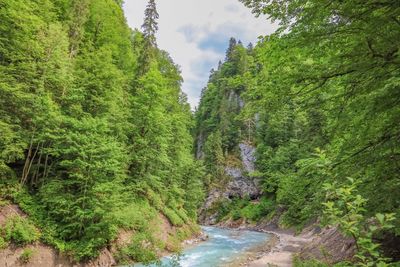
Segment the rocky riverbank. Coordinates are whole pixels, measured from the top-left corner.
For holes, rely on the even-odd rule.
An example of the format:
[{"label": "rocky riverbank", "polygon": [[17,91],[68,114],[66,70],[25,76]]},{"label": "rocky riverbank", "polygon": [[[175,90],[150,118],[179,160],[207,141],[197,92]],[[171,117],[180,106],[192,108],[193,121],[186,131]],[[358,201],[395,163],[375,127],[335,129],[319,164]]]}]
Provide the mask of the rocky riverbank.
[{"label": "rocky riverbank", "polygon": [[320,228],[317,223],[311,225],[298,234],[292,229],[281,229],[274,223],[270,221],[265,221],[255,225],[230,221],[217,224],[221,227],[232,228],[243,230],[250,230],[263,232],[271,234],[275,237],[266,247],[260,249],[260,253],[257,253],[255,257],[249,257],[245,262],[241,262],[238,266],[259,267],[264,267],[269,265],[281,267],[291,267],[295,257],[304,260],[316,259],[324,262],[328,264],[333,264],[342,261],[351,260],[355,253],[355,245],[353,240],[342,235],[336,227],[332,227]]},{"label": "rocky riverbank", "polygon": [[238,263],[238,266],[247,266],[258,267],[271,265],[275,266],[284,267],[292,266],[294,255],[302,260],[317,259],[330,264],[351,259],[355,252],[355,245],[353,240],[342,235],[337,228],[333,227],[329,228],[323,228],[319,227],[317,222],[304,229],[301,233],[297,234],[294,230],[281,229],[279,226],[280,213],[279,212],[270,220],[265,219],[253,225],[246,222],[246,219],[242,218],[235,220],[225,218],[220,222],[221,218],[218,204],[225,202],[229,203],[234,199],[240,199],[247,198],[257,200],[260,196],[261,189],[257,180],[251,175],[255,170],[255,149],[251,144],[241,143],[239,146],[240,155],[239,164],[225,166],[225,173],[229,178],[228,183],[222,187],[217,187],[210,191],[200,212],[200,222],[205,225],[209,225],[229,228],[260,231],[272,234],[276,237],[276,242],[273,242],[266,247],[260,249],[261,253],[256,253],[256,258],[253,255],[244,262]]},{"label": "rocky riverbank", "polygon": [[313,236],[301,235],[296,236],[296,235],[283,232],[273,231],[265,231],[272,234],[273,234],[277,237],[277,241],[271,249],[256,259],[251,259],[243,266],[256,267],[262,267],[271,265],[275,266],[284,267],[288,267],[292,266],[293,258],[296,253],[299,253],[304,246],[312,241]]}]

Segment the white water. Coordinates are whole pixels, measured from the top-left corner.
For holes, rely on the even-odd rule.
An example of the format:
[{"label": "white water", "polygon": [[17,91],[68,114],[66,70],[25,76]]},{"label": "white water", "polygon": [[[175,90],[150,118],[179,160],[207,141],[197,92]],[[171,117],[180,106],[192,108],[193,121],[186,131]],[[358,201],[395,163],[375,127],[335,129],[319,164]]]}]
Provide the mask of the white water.
[{"label": "white water", "polygon": [[[209,236],[208,240],[191,247],[184,250],[179,260],[172,260],[177,257],[166,257],[162,259],[162,266],[201,267],[212,267],[225,266],[236,262],[247,253],[267,244],[271,237],[270,234],[252,231],[225,229],[213,227],[202,227],[203,231]],[[140,264],[135,264],[134,267],[147,266]],[[148,266],[161,266],[155,264],[147,265]]]}]

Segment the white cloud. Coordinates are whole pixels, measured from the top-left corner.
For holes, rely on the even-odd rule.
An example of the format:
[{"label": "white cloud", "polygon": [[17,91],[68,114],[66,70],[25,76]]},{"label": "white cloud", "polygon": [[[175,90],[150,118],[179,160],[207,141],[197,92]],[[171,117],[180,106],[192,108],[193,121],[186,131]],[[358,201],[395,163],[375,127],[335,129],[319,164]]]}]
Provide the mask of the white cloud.
[{"label": "white cloud", "polygon": [[[210,69],[217,66],[219,60],[223,60],[230,36],[244,41],[242,43],[256,42],[258,36],[272,33],[278,27],[264,18],[255,18],[251,11],[236,0],[158,0],[157,5],[160,16],[159,23],[159,30],[157,37],[159,47],[169,52],[174,61],[181,67],[184,80],[183,89],[188,95],[189,102],[193,107],[197,106],[202,88],[206,86]],[[144,10],[147,4],[147,0],[125,0],[124,8],[128,23],[133,28],[140,28],[143,21]]]},{"label": "white cloud", "polygon": [[225,6],[225,10],[229,12],[237,13],[240,12],[240,6],[239,8],[238,4],[232,4],[234,3],[230,4],[229,4]]}]

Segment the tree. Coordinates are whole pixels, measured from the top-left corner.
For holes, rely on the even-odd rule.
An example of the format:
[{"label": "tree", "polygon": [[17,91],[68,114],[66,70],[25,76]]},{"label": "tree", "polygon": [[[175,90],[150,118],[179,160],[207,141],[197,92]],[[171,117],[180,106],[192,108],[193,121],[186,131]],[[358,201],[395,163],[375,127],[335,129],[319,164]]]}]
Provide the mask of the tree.
[{"label": "tree", "polygon": [[204,146],[204,155],[205,153],[204,161],[208,172],[212,175],[212,179],[208,185],[209,186],[218,181],[224,177],[224,155],[222,147],[221,133],[217,131],[217,132],[210,134],[207,139]]},{"label": "tree", "polygon": [[[203,94],[196,116],[199,136],[203,137],[220,131],[223,147],[226,140],[238,140],[230,137],[235,121],[239,121],[240,128],[243,132],[243,122],[255,118],[255,131],[254,142],[257,147],[257,176],[261,177],[264,195],[278,205],[281,213],[280,223],[299,227],[322,214],[322,201],[323,183],[342,183],[348,177],[352,177],[359,185],[360,196],[365,199],[366,221],[377,214],[399,213],[399,202],[397,197],[400,193],[399,158],[400,109],[398,104],[400,97],[399,91],[400,61],[399,9],[397,1],[387,1],[383,3],[372,1],[299,1],[241,0],[257,15],[265,14],[280,23],[281,27],[275,34],[261,38],[257,45],[243,55],[242,48],[231,39],[226,60],[212,76]],[[232,116],[228,108],[230,89],[238,93],[245,103],[238,116]],[[314,159],[315,150],[326,151],[323,161],[328,162],[332,175],[326,176],[316,170],[317,165],[325,164]],[[396,222],[394,229],[384,229],[384,234],[392,237],[400,233],[400,225]],[[226,152],[231,156],[235,154],[235,145]]]},{"label": "tree", "polygon": [[13,200],[41,230],[43,241],[80,261],[96,257],[103,248],[110,245],[121,228],[129,229],[153,242],[153,246],[142,247],[142,239],[133,237],[133,243],[122,249],[123,258],[132,259],[138,242],[142,249],[139,253],[155,255],[154,249],[161,244],[148,224],[162,213],[177,227],[194,223],[203,188],[201,164],[196,163],[192,154],[192,137],[193,117],[186,97],[181,90],[182,77],[179,69],[167,52],[157,49],[155,36],[158,16],[154,0],[149,2],[142,33],[128,29],[120,0],[43,0],[37,1],[5,0],[0,3],[0,143],[0,197]]},{"label": "tree", "polygon": [[235,38],[231,37],[229,41],[229,45],[227,50],[226,52],[226,56],[225,60],[228,61],[230,60],[233,52],[237,44],[237,42]]},{"label": "tree", "polygon": [[158,23],[157,21],[159,17],[159,15],[157,11],[156,6],[155,0],[149,0],[145,12],[144,24],[143,22],[142,28],[145,40],[147,46],[157,47],[156,39],[155,35],[158,30]]},{"label": "tree", "polygon": [[143,74],[150,69],[150,65],[155,56],[155,50],[157,46],[156,37],[156,33],[158,30],[158,21],[159,15],[157,11],[155,0],[149,0],[145,12],[145,16],[144,21],[142,27],[144,39],[144,43],[142,55],[140,61],[142,70],[141,73]]}]

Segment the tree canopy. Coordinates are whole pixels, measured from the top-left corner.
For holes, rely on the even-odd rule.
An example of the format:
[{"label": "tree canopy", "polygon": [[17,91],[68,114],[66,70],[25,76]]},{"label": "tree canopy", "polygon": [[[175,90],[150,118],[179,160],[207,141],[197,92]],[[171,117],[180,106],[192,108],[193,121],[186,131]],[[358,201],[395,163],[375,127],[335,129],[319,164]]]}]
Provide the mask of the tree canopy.
[{"label": "tree canopy", "polygon": [[[121,228],[133,229],[157,243],[155,238],[150,238],[154,231],[143,222],[153,214],[164,214],[175,226],[192,225],[196,222],[197,208],[202,198],[202,170],[192,155],[192,138],[193,116],[181,87],[182,79],[179,68],[166,52],[157,48],[155,37],[158,16],[154,1],[149,1],[142,33],[128,28],[121,6],[121,1],[109,0],[92,1],[58,0],[13,0],[0,2],[0,144],[0,168],[1,198],[8,198],[20,205],[41,229],[43,241],[80,260],[92,258],[113,241]],[[124,249],[124,255],[132,260],[140,260],[139,256],[128,251],[139,249],[133,245]],[[143,245],[141,240],[133,239],[139,247]],[[143,251],[151,250],[143,247]]]},{"label": "tree canopy", "polygon": [[[280,225],[301,227],[324,214],[326,195],[323,184],[336,183],[346,187],[350,176],[356,185],[361,198],[365,199],[364,225],[368,225],[368,218],[374,218],[375,214],[395,214],[400,217],[400,205],[398,197],[400,193],[399,158],[400,115],[399,64],[400,31],[399,22],[400,8],[397,1],[295,1],[241,0],[257,15],[264,15],[278,22],[281,26],[275,34],[261,38],[255,47],[250,46],[246,49],[231,38],[226,59],[219,69],[211,74],[208,85],[203,91],[201,101],[196,115],[198,148],[203,148],[201,153],[197,153],[214,167],[207,170],[211,176],[209,180],[219,181],[215,166],[231,164],[231,157],[238,157],[237,146],[239,142],[251,143],[257,147],[257,172],[252,175],[262,180],[263,196],[276,206],[273,212],[280,212]],[[211,143],[218,144],[224,152],[224,159],[217,161],[209,147]],[[396,227],[386,231],[398,236],[400,227],[397,220]],[[385,252],[396,258],[391,249],[386,247]],[[379,240],[382,233],[373,236]],[[221,141],[215,142],[216,134]]]}]

